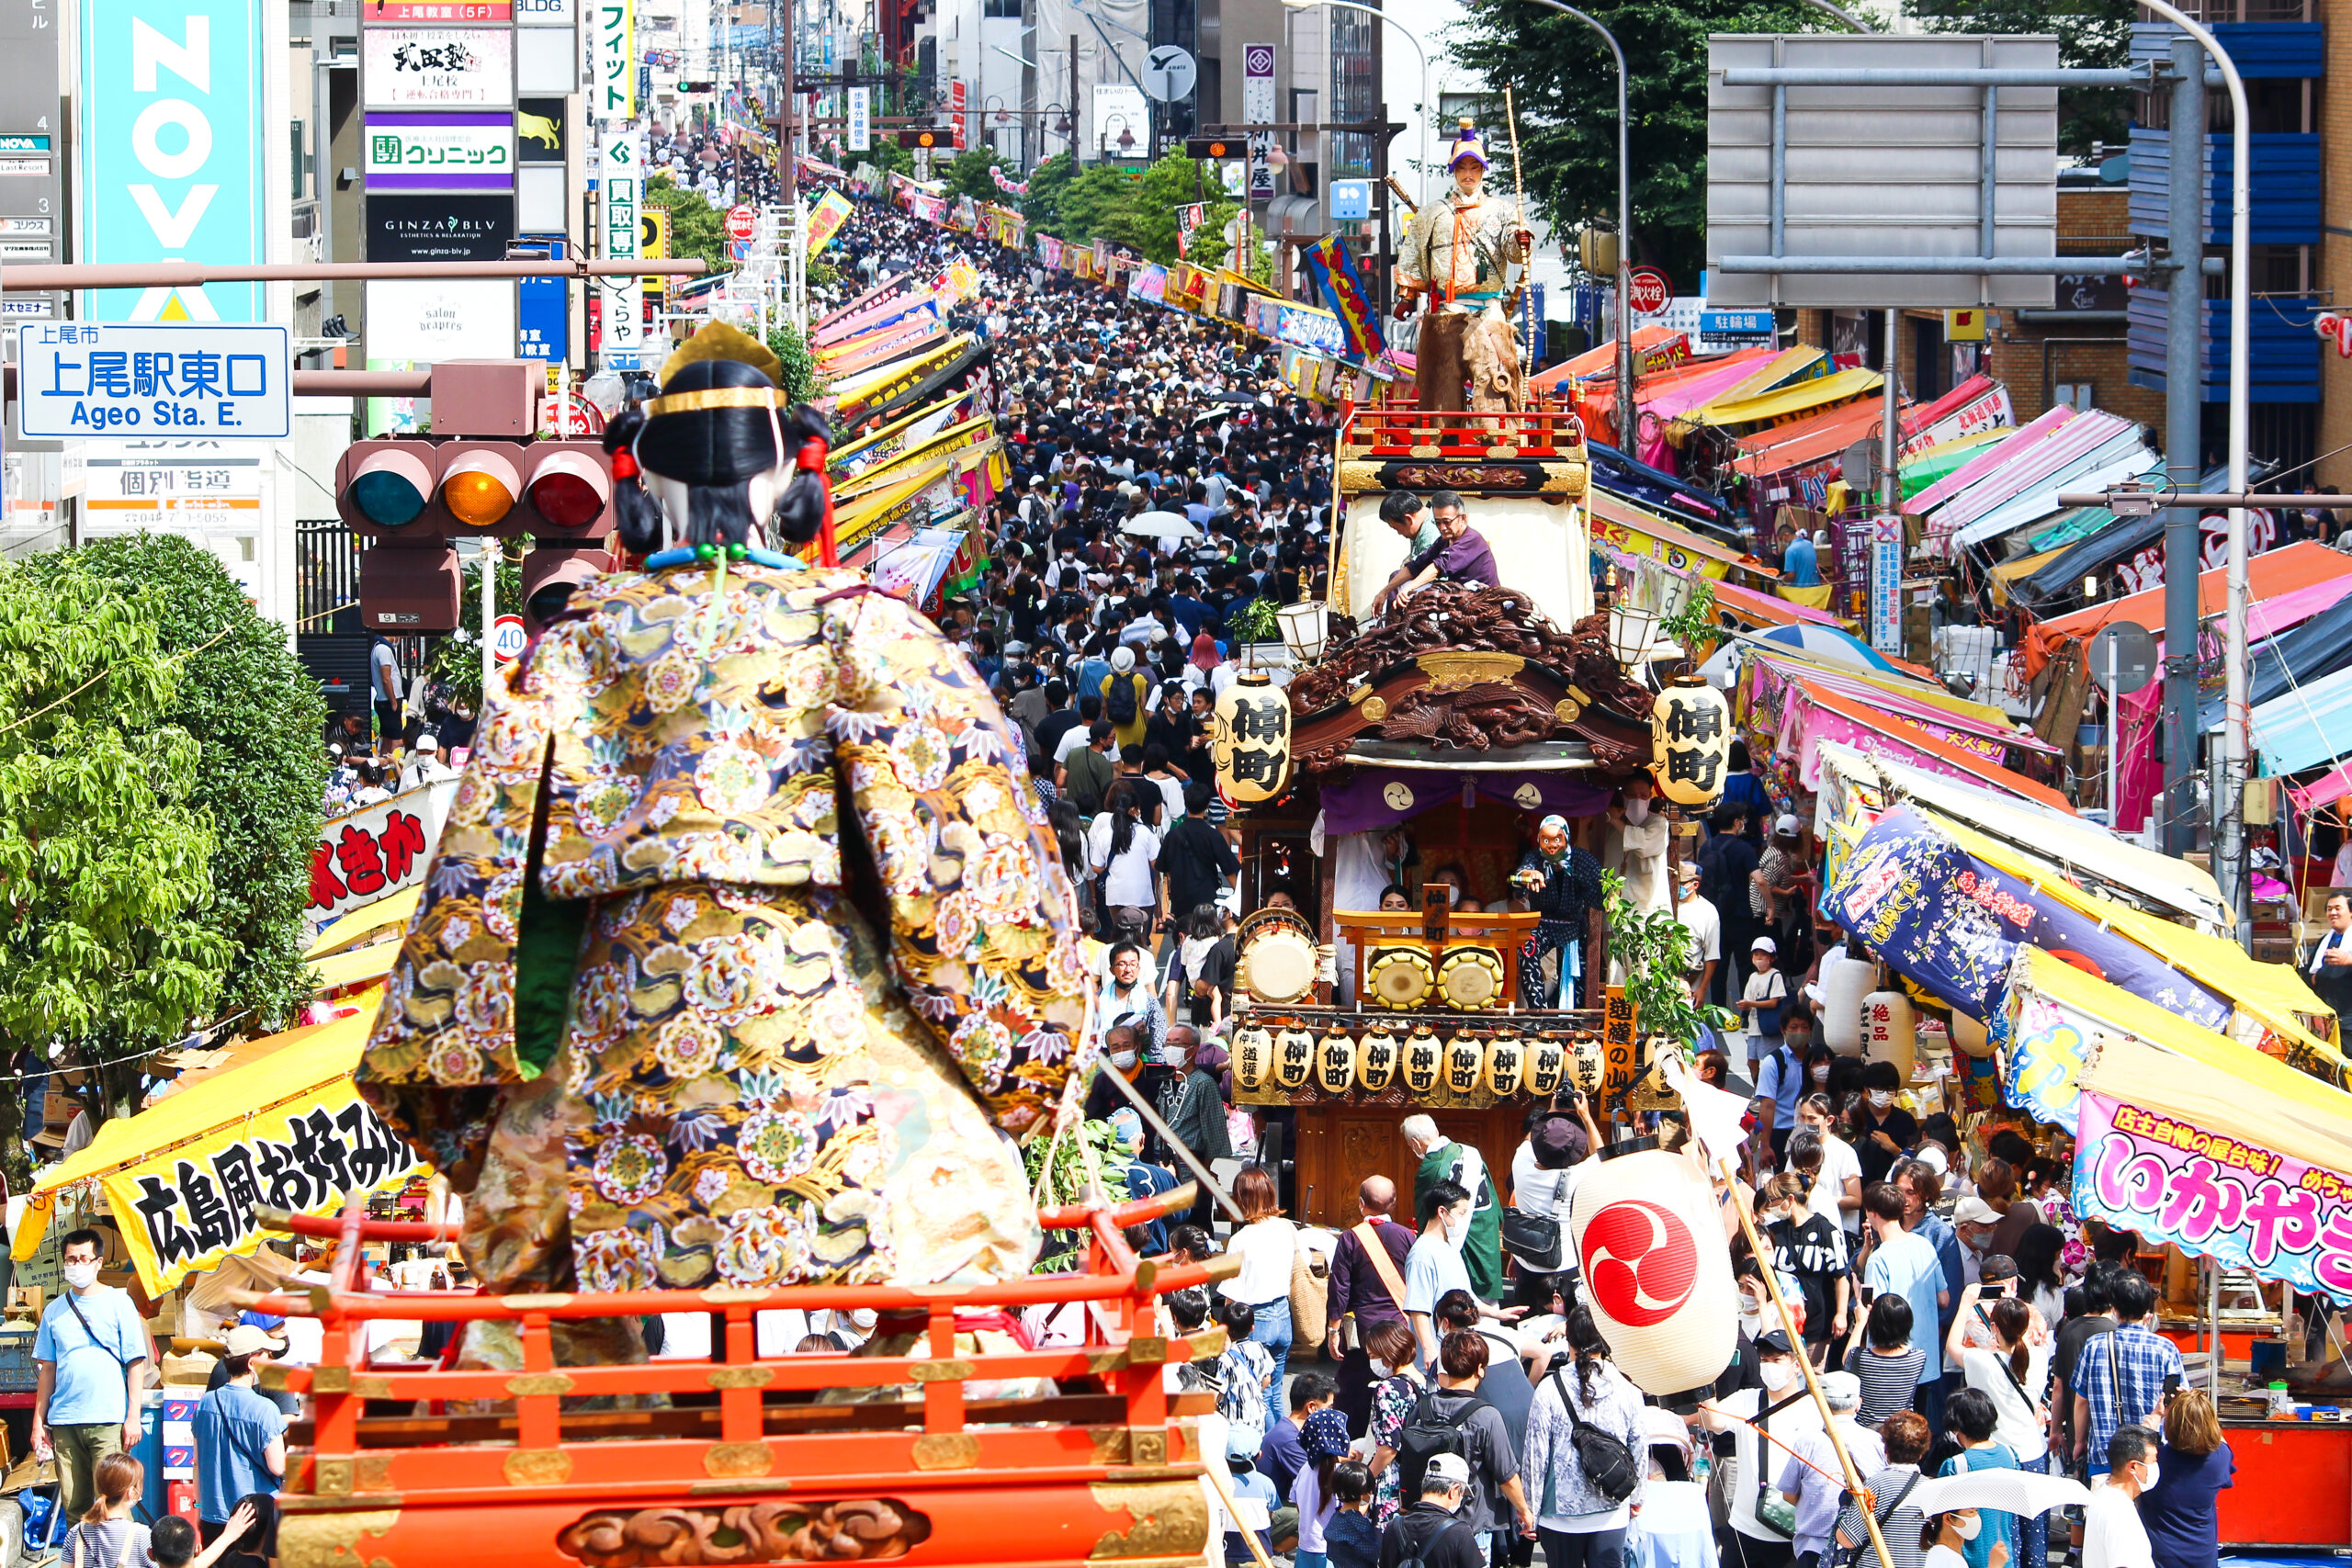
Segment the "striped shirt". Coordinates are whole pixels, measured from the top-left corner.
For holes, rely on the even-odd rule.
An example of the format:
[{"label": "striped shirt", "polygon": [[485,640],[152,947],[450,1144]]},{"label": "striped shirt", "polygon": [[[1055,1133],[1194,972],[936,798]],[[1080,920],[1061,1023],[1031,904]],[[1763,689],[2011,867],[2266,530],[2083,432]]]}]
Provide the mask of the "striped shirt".
[{"label": "striped shirt", "polygon": [[1880,1355],[1858,1344],[1848,1351],[1845,1369],[1860,1377],[1862,1396],[1857,1417],[1861,1425],[1874,1428],[1897,1411],[1910,1408],[1926,1359],[1925,1351],[1913,1346],[1894,1356]]},{"label": "striped shirt", "polygon": [[[1897,1496],[1920,1477],[1917,1465],[1891,1465],[1868,1477],[1865,1486],[1876,1498],[1881,1534],[1894,1561],[1884,1568],[1921,1568],[1925,1557],[1919,1541],[1925,1519],[1920,1510],[1905,1502],[1902,1506],[1891,1506]],[[1871,1543],[1868,1529],[1858,1504],[1850,1501],[1840,1510],[1836,1528],[1836,1540],[1860,1548],[1857,1562],[1868,1568],[1878,1555]]]}]

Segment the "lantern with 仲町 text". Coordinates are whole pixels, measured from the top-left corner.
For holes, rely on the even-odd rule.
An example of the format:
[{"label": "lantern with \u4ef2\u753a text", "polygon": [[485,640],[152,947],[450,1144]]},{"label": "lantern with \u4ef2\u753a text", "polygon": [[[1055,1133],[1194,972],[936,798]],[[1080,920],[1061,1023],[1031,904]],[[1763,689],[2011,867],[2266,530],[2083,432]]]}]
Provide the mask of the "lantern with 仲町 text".
[{"label": "lantern with \u4ef2\u753a text", "polygon": [[1462,1031],[1447,1041],[1443,1052],[1443,1077],[1445,1089],[1456,1100],[1464,1100],[1475,1094],[1482,1083],[1485,1060],[1484,1044],[1478,1038]]},{"label": "lantern with \u4ef2\u753a text", "polygon": [[1487,1088],[1497,1096],[1507,1098],[1517,1094],[1525,1086],[1529,1055],[1529,1043],[1518,1034],[1506,1031],[1491,1036],[1486,1045],[1484,1078]]},{"label": "lantern with \u4ef2\u753a text", "polygon": [[1403,1043],[1400,1075],[1408,1090],[1416,1096],[1428,1097],[1443,1082],[1442,1047],[1433,1031],[1425,1023],[1415,1028]]},{"label": "lantern with \u4ef2\u753a text", "polygon": [[1306,1029],[1294,1027],[1282,1030],[1274,1037],[1272,1076],[1274,1085],[1286,1091],[1295,1090],[1308,1082],[1314,1071],[1315,1042],[1313,1035]]},{"label": "lantern with \u4ef2\u753a text", "polygon": [[1891,989],[1872,992],[1863,999],[1862,1010],[1865,1056],[1871,1061],[1888,1061],[1894,1063],[1902,1082],[1909,1082],[1917,1064],[1916,1011],[1906,992]]},{"label": "lantern with \u4ef2\u753a text", "polygon": [[1247,671],[1216,701],[1211,751],[1218,790],[1230,804],[1256,805],[1279,797],[1287,783],[1290,762],[1291,712],[1287,697],[1263,671]]},{"label": "lantern with \u4ef2\u753a text", "polygon": [[1359,1041],[1357,1051],[1357,1082],[1365,1091],[1375,1094],[1386,1089],[1399,1068],[1402,1053],[1401,1043],[1389,1027],[1384,1024],[1370,1029]]},{"label": "lantern with \u4ef2\u753a text", "polygon": [[1233,1035],[1230,1055],[1237,1088],[1255,1092],[1266,1082],[1272,1070],[1274,1048],[1272,1032],[1261,1025],[1247,1024],[1238,1028]]},{"label": "lantern with \u4ef2\u753a text", "polygon": [[1564,1034],[1544,1031],[1527,1043],[1525,1067],[1525,1089],[1532,1094],[1548,1096],[1558,1090],[1566,1079],[1569,1066],[1569,1038]]},{"label": "lantern with \u4ef2\u753a text", "polygon": [[1608,1065],[1606,1044],[1600,1037],[1588,1034],[1576,1037],[1571,1045],[1570,1073],[1574,1086],[1589,1095],[1599,1095],[1606,1080]]},{"label": "lantern with \u4ef2\u753a text", "polygon": [[1347,1092],[1353,1086],[1356,1071],[1356,1050],[1354,1042],[1345,1032],[1335,1028],[1325,1034],[1317,1043],[1315,1058],[1315,1080],[1323,1092],[1335,1095]]},{"label": "lantern with \u4ef2\u753a text", "polygon": [[1654,1139],[1637,1138],[1608,1146],[1577,1184],[1567,1225],[1589,1302],[1617,1368],[1644,1392],[1663,1398],[1702,1387],[1722,1375],[1736,1347],[1738,1304],[1722,1219],[1707,1176],[1689,1156],[1658,1151]]},{"label": "lantern with \u4ef2\u753a text", "polygon": [[1672,679],[1657,697],[1653,709],[1653,739],[1657,756],[1651,766],[1662,796],[1681,807],[1705,807],[1719,798],[1724,786],[1731,737],[1730,712],[1722,694],[1699,676],[1682,676]]}]

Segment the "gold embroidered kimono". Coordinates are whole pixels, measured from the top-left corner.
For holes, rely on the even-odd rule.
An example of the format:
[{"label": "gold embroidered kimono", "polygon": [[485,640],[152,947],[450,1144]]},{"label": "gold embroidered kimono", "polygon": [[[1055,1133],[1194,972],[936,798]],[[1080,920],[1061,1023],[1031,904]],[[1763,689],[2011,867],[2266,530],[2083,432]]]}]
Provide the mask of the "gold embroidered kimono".
[{"label": "gold embroidered kimono", "polygon": [[[716,598],[712,567],[611,576],[589,586],[495,687],[357,1080],[370,1101],[469,1198],[464,1249],[479,1275],[499,1292],[1001,1278],[1025,1273],[1041,1240],[1012,1134],[1046,1120],[1076,1060],[1087,1000],[1073,897],[1022,763],[1024,750],[967,660],[922,616],[849,573],[730,564]],[[577,927],[576,968],[547,984],[540,946],[526,935],[518,1004],[518,932],[566,930]]]},{"label": "gold embroidered kimono", "polygon": [[1513,332],[1506,313],[1510,289],[1501,269],[1527,259],[1518,237],[1520,220],[1514,209],[1490,192],[1467,201],[1449,180],[1442,195],[1425,203],[1411,220],[1396,262],[1400,277],[1428,289],[1429,307],[1422,321],[1417,382],[1421,408],[1496,412],[1524,406],[1524,377]]}]

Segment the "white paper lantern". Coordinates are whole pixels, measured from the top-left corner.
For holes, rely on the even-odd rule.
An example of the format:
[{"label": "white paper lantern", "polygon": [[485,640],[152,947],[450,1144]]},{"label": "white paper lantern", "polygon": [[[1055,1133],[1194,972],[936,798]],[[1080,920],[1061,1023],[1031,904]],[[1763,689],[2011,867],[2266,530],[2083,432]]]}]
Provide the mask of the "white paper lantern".
[{"label": "white paper lantern", "polygon": [[1878,965],[1864,960],[1847,958],[1832,963],[1823,976],[1824,998],[1820,1021],[1823,1038],[1834,1053],[1843,1055],[1859,1055],[1863,1053],[1862,1000],[1878,984]]},{"label": "white paper lantern", "polygon": [[1509,1031],[1491,1036],[1486,1045],[1484,1077],[1487,1089],[1498,1097],[1508,1098],[1518,1094],[1526,1081],[1529,1055],[1529,1043],[1522,1037]]},{"label": "white paper lantern", "polygon": [[1721,1214],[1707,1178],[1690,1158],[1659,1152],[1645,1138],[1613,1156],[1607,1150],[1577,1184],[1568,1224],[1588,1299],[1617,1367],[1643,1391],[1663,1398],[1712,1383],[1728,1367],[1736,1346],[1737,1301]]},{"label": "white paper lantern", "polygon": [[1537,1034],[1528,1044],[1525,1070],[1525,1089],[1532,1094],[1549,1096],[1558,1090],[1566,1077],[1569,1066],[1569,1038],[1564,1034],[1547,1031]]},{"label": "white paper lantern", "polygon": [[1416,1097],[1426,1098],[1434,1093],[1443,1082],[1442,1047],[1431,1027],[1425,1023],[1416,1027],[1404,1042],[1400,1075],[1408,1091]]},{"label": "white paper lantern", "polygon": [[1239,1027],[1234,1034],[1230,1055],[1237,1088],[1255,1092],[1266,1081],[1272,1066],[1273,1040],[1271,1032],[1262,1026],[1252,1024]]},{"label": "white paper lantern", "polygon": [[1315,1037],[1306,1029],[1294,1027],[1283,1030],[1276,1035],[1273,1043],[1272,1077],[1276,1085],[1286,1091],[1296,1090],[1308,1082],[1314,1071]]},{"label": "white paper lantern", "polygon": [[1446,1091],[1455,1100],[1464,1100],[1475,1095],[1482,1083],[1485,1062],[1484,1042],[1465,1032],[1458,1032],[1446,1043],[1443,1053],[1443,1081]]},{"label": "white paper lantern", "polygon": [[1388,1025],[1381,1024],[1371,1029],[1360,1039],[1357,1054],[1357,1081],[1365,1091],[1375,1094],[1386,1089],[1397,1071],[1402,1053],[1401,1043]]},{"label": "white paper lantern", "polygon": [[1991,1057],[1995,1053],[1984,1023],[1956,1009],[1951,1013],[1951,1036],[1954,1048],[1962,1054],[1973,1058],[1983,1059]]},{"label": "white paper lantern", "polygon": [[1335,1095],[1347,1092],[1353,1085],[1356,1070],[1356,1048],[1353,1041],[1344,1031],[1334,1028],[1322,1037],[1316,1046],[1316,1082],[1327,1093]]},{"label": "white paper lantern", "polygon": [[1916,1011],[1907,994],[1895,989],[1871,992],[1862,1004],[1866,1055],[1870,1061],[1893,1061],[1902,1082],[1909,1082],[1917,1063]]}]

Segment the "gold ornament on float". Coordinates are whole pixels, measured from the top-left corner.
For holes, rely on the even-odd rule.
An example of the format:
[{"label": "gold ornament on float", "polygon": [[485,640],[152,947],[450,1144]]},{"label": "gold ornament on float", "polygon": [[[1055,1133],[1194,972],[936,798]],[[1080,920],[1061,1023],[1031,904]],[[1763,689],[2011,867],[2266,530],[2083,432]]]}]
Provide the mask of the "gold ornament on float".
[{"label": "gold ornament on float", "polygon": [[1266,1081],[1272,1066],[1273,1041],[1272,1032],[1261,1025],[1250,1024],[1239,1027],[1234,1033],[1230,1055],[1237,1088],[1251,1091],[1259,1090]]},{"label": "gold ornament on float", "polygon": [[1283,1030],[1274,1037],[1272,1076],[1274,1085],[1286,1091],[1295,1090],[1308,1082],[1313,1073],[1316,1043],[1312,1034],[1304,1028],[1292,1027]]},{"label": "gold ornament on float", "polygon": [[1287,697],[1263,671],[1247,671],[1216,700],[1212,729],[1212,759],[1219,791],[1230,804],[1257,805],[1279,797],[1287,783],[1290,761],[1291,712]]},{"label": "gold ornament on float", "polygon": [[1386,1024],[1374,1025],[1360,1039],[1357,1049],[1357,1082],[1367,1092],[1375,1094],[1386,1089],[1399,1069],[1402,1055],[1402,1044]]},{"label": "gold ornament on float", "polygon": [[1417,1026],[1403,1043],[1400,1072],[1407,1089],[1415,1096],[1426,1098],[1435,1091],[1444,1080],[1442,1048],[1433,1031],[1425,1023]]},{"label": "gold ornament on float", "polygon": [[1651,767],[1661,795],[1670,803],[1688,807],[1706,807],[1723,795],[1731,738],[1729,707],[1721,693],[1699,676],[1686,675],[1673,678],[1657,698],[1653,709],[1653,740],[1657,757]]},{"label": "gold ornament on float", "polygon": [[1524,1087],[1530,1053],[1528,1041],[1514,1033],[1504,1032],[1490,1037],[1486,1047],[1484,1077],[1487,1088],[1498,1097],[1510,1097],[1517,1094]]},{"label": "gold ornament on float", "polygon": [[1438,971],[1437,982],[1439,990],[1453,1007],[1467,1011],[1493,1007],[1501,999],[1504,987],[1504,966],[1492,951],[1481,948],[1465,948],[1448,951]]},{"label": "gold ornament on float", "polygon": [[1316,1082],[1326,1093],[1336,1095],[1347,1092],[1354,1083],[1357,1067],[1357,1055],[1355,1043],[1347,1033],[1335,1028],[1324,1035],[1316,1046]]}]

